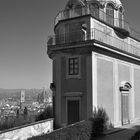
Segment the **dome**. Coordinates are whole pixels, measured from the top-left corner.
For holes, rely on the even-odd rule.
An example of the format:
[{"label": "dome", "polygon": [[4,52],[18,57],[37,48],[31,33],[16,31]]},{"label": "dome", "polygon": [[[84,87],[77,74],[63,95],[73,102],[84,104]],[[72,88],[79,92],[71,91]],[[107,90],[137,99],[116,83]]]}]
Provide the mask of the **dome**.
[{"label": "dome", "polygon": [[97,1],[103,4],[110,2],[115,4],[117,6],[115,7],[122,5],[121,1],[119,0],[85,0],[88,2],[92,2]]},{"label": "dome", "polygon": [[74,6],[72,5],[79,5],[84,6],[90,3],[95,2],[100,3],[102,5],[106,6],[107,3],[112,3],[117,10],[121,5],[122,8],[122,4],[120,0],[68,0],[67,4],[66,5],[65,9],[68,9],[66,8],[70,9]]}]

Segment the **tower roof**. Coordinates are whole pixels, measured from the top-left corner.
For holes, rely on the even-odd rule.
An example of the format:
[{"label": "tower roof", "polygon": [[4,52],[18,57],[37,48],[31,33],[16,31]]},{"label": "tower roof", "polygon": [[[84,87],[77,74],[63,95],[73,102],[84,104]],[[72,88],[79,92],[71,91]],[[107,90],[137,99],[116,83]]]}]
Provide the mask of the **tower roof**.
[{"label": "tower roof", "polygon": [[78,5],[77,4],[84,6],[88,3],[93,2],[98,2],[104,5],[104,4],[108,3],[112,3],[116,8],[120,6],[122,6],[122,4],[120,0],[68,0],[68,1],[65,8],[70,8],[74,5]]},{"label": "tower roof", "polygon": [[85,0],[88,2],[97,1],[102,3],[106,3],[110,2],[115,4],[116,5],[122,5],[121,1],[119,0]]}]

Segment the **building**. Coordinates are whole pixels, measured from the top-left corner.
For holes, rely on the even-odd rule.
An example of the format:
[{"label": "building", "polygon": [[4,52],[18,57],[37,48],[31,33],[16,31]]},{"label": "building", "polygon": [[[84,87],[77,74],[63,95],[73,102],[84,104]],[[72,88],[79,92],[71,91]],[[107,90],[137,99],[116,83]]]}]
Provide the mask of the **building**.
[{"label": "building", "polygon": [[110,119],[114,126],[119,126],[130,123],[136,122],[140,120],[140,112],[139,108],[140,104],[140,63],[140,35],[134,31],[124,19],[124,9],[120,0],[69,0],[66,5],[65,9],[56,16],[54,29],[55,35],[50,37],[48,41],[48,50],[47,52],[49,56],[53,61],[53,83],[51,84],[54,94],[54,112],[56,124],[64,126],[63,125],[71,124],[81,120],[87,120],[92,114],[93,109],[96,107],[104,107],[109,116]]},{"label": "building", "polygon": [[20,101],[21,103],[25,102],[25,90],[21,90],[20,93]]}]

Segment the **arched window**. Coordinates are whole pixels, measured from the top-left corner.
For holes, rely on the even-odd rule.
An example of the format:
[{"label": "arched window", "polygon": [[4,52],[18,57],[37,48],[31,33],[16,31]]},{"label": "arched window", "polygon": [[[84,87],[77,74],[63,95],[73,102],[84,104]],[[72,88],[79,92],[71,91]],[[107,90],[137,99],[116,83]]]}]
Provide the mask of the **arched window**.
[{"label": "arched window", "polygon": [[97,18],[99,18],[99,8],[98,4],[94,3],[90,5],[90,7],[91,15]]},{"label": "arched window", "polygon": [[118,12],[119,22],[119,27],[122,28],[123,26],[123,12],[122,7],[120,7]]},{"label": "arched window", "polygon": [[109,25],[114,25],[114,6],[111,4],[107,4],[106,9],[106,19],[107,23],[111,24]]},{"label": "arched window", "polygon": [[76,15],[80,15],[78,16],[82,15],[82,6],[80,5],[76,5],[74,9]]}]

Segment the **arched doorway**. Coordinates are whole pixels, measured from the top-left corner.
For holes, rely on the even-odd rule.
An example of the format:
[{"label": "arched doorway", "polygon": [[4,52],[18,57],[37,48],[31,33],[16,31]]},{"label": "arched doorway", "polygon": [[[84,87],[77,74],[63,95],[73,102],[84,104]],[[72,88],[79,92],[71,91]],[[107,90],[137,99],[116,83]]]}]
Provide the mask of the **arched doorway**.
[{"label": "arched doorway", "polygon": [[120,90],[121,94],[121,117],[122,125],[129,124],[129,98],[130,90],[132,87],[130,83],[125,81],[121,82]]}]

